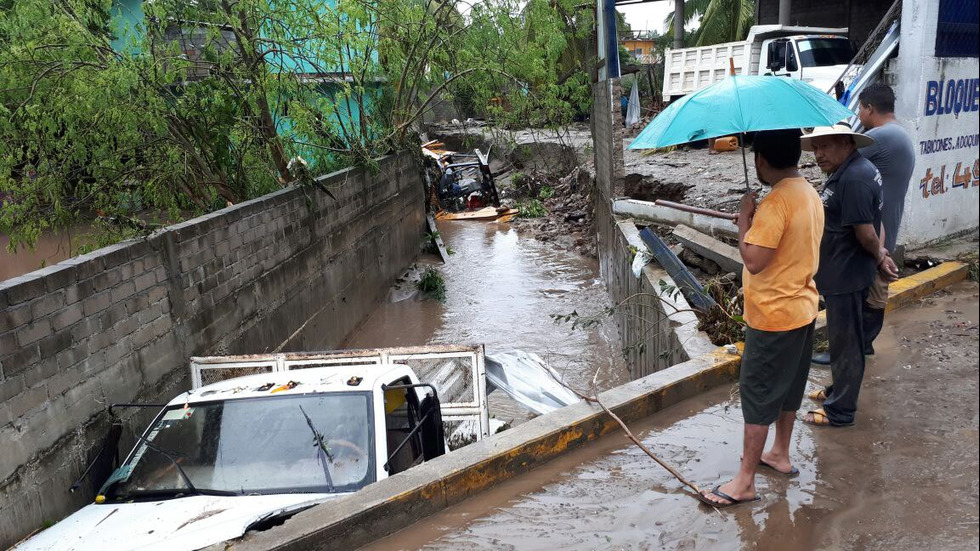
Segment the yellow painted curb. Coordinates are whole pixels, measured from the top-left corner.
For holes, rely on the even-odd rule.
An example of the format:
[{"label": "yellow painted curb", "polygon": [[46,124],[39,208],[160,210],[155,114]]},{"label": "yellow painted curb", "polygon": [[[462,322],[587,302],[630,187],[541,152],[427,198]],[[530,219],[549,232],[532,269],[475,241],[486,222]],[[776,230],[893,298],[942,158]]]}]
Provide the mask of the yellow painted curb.
[{"label": "yellow painted curb", "polygon": [[[934,292],[966,279],[969,275],[969,267],[965,263],[950,261],[910,276],[900,279],[889,285],[889,296],[886,306],[886,312],[894,310],[905,306]],[[818,314],[816,320],[816,330],[819,334],[826,329],[826,312],[822,309]]]},{"label": "yellow painted curb", "polygon": [[889,296],[885,312],[899,308],[941,289],[966,279],[969,275],[968,265],[960,262],[950,261],[939,265],[919,273],[901,279],[889,285]]}]

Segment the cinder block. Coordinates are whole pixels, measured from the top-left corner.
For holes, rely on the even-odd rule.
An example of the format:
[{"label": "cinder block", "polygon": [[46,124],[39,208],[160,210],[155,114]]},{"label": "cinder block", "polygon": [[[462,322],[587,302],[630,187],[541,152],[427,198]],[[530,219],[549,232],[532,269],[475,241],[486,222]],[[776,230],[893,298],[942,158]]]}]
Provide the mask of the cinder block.
[{"label": "cinder block", "polygon": [[140,292],[154,285],[158,282],[156,274],[152,271],[148,271],[135,277],[133,281],[135,289],[135,292]]},{"label": "cinder block", "polygon": [[135,292],[135,285],[133,281],[129,280],[122,283],[113,288],[110,292],[110,298],[113,303],[120,303],[126,298],[134,294]]},{"label": "cinder block", "polygon": [[104,291],[89,297],[82,301],[83,306],[83,310],[86,316],[92,316],[108,308],[112,302],[110,294]]},{"label": "cinder block", "polygon": [[36,386],[54,376],[60,372],[60,368],[56,357],[51,357],[37,363],[23,372],[24,383],[28,388]]},{"label": "cinder block", "polygon": [[46,286],[43,278],[34,273],[28,274],[0,282],[0,292],[6,295],[8,303],[12,305],[30,301],[41,296],[46,293]]},{"label": "cinder block", "polygon": [[78,282],[65,288],[66,297],[65,301],[67,306],[80,301],[92,295],[94,291],[94,285],[91,279],[78,281]]},{"label": "cinder block", "polygon": [[86,339],[100,330],[100,326],[99,319],[94,317],[89,317],[82,320],[71,328],[71,334],[74,342],[79,344],[83,343]]},{"label": "cinder block", "polygon": [[14,376],[9,376],[0,381],[0,403],[5,402],[13,396],[22,392],[26,387],[25,380],[23,375],[18,375]]},{"label": "cinder block", "polygon": [[104,329],[113,327],[115,325],[121,320],[129,316],[124,302],[120,302],[118,303],[114,303],[103,311],[97,316],[100,322],[100,326]]},{"label": "cinder block", "polygon": [[103,330],[90,336],[86,343],[88,350],[89,356],[95,356],[98,352],[103,350],[111,344],[116,338],[115,332],[110,329],[108,330]]},{"label": "cinder block", "polygon": [[75,365],[73,367],[62,369],[46,381],[46,385],[48,390],[49,399],[53,400],[62,395],[65,391],[78,385],[85,377],[84,375],[85,371],[81,366]]},{"label": "cinder block", "polygon": [[14,396],[6,402],[10,408],[11,415],[16,419],[31,411],[41,408],[48,400],[47,388],[43,383],[42,384],[29,388]]},{"label": "cinder block", "polygon": [[72,342],[70,331],[65,330],[63,331],[58,331],[51,335],[43,338],[38,343],[40,356],[42,360],[50,359],[54,359],[57,354],[71,346]]},{"label": "cinder block", "polygon": [[111,369],[115,365],[120,362],[120,360],[132,352],[132,344],[129,337],[123,337],[105,349],[105,358],[107,369]]},{"label": "cinder block", "polygon": [[102,291],[115,286],[123,280],[121,270],[116,268],[112,269],[108,269],[94,276],[92,279],[93,286],[95,291]]},{"label": "cinder block", "polygon": [[63,351],[56,356],[58,362],[59,368],[63,371],[74,366],[83,360],[88,356],[88,351],[86,346],[80,345],[74,345]]},{"label": "cinder block", "polygon": [[32,316],[36,319],[43,317],[62,308],[65,304],[65,298],[64,291],[60,291],[50,292],[30,302]]},{"label": "cinder block", "polygon": [[138,314],[125,317],[112,327],[113,331],[118,338],[122,338],[133,333],[135,331],[142,325]]},{"label": "cinder block", "polygon": [[39,347],[35,344],[16,348],[13,353],[3,357],[3,371],[4,377],[11,377],[21,372],[40,361]]},{"label": "cinder block", "polygon": [[59,311],[52,316],[51,321],[52,327],[55,331],[59,331],[74,324],[82,319],[84,315],[83,306],[79,303],[74,303]]},{"label": "cinder block", "polygon": [[30,324],[19,327],[16,331],[17,342],[19,347],[25,347],[38,341],[52,332],[50,321],[47,319],[42,319]]}]

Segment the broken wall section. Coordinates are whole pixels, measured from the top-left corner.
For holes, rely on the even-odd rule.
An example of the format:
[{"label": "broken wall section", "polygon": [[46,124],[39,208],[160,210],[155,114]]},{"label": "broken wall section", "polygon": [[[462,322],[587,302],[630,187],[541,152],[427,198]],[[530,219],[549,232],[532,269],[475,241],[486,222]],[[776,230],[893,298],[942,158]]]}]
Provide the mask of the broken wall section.
[{"label": "broken wall section", "polygon": [[617,308],[615,314],[624,352],[634,380],[716,349],[702,332],[697,331],[697,320],[683,296],[664,291],[661,282],[668,288],[677,286],[667,273],[654,264],[648,264],[637,278],[631,268],[635,253],[646,249],[632,220],[628,217],[613,214],[613,202],[624,192],[623,120],[618,100],[621,94],[618,81],[601,81],[594,86],[594,102],[592,118],[597,191],[595,210],[600,274]]},{"label": "broken wall section", "polygon": [[[380,158],[375,172],[351,168],[319,179],[336,197],[336,201],[320,191],[290,188],[167,228],[146,239],[121,243],[0,283],[0,542],[4,549],[47,522],[56,521],[92,500],[96,487],[90,483],[74,494],[67,489],[96,454],[109,423],[104,407],[115,402],[164,403],[190,386],[188,356],[335,348],[373,309],[402,270],[416,258],[424,225],[424,202],[421,171],[411,154]],[[129,427],[141,430],[147,419],[129,418]]]}]

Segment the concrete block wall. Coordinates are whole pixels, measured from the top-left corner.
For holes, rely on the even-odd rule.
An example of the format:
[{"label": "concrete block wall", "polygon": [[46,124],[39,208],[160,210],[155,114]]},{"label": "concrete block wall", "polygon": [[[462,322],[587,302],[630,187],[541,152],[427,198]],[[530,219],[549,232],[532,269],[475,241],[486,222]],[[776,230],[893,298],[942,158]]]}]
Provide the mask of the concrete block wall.
[{"label": "concrete block wall", "polygon": [[[689,359],[696,354],[713,349],[703,335],[698,335],[693,314],[681,317],[662,299],[658,283],[662,280],[670,281],[667,274],[649,265],[639,279],[634,276],[631,267],[635,249],[644,249],[632,220],[615,216],[612,211],[612,200],[623,194],[624,176],[622,115],[618,101],[620,90],[618,80],[598,82],[595,86],[592,118],[597,188],[595,207],[600,273],[614,304],[619,304],[616,317],[623,348],[626,352],[632,379],[637,379]],[[688,309],[685,302],[679,309]]]},{"label": "concrete block wall", "polygon": [[[170,227],[148,238],[121,243],[0,283],[0,548],[6,548],[46,522],[56,521],[91,500],[96,489],[92,484],[71,495],[67,489],[98,450],[109,422],[105,406],[121,402],[165,402],[189,386],[188,360],[189,356],[330,348],[338,345],[369,314],[401,271],[417,257],[424,224],[424,200],[419,168],[412,156],[404,154],[381,159],[376,170],[350,169],[321,178],[337,200],[321,192],[290,188]],[[131,428],[142,428],[147,415],[131,417]]]}]

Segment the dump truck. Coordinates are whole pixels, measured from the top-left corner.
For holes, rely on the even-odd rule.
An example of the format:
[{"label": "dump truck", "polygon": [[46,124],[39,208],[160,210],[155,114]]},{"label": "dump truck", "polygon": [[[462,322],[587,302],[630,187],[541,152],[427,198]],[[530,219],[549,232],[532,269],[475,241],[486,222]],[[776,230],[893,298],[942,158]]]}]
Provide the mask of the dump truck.
[{"label": "dump truck", "polygon": [[721,80],[733,70],[738,75],[770,75],[801,79],[824,92],[830,92],[854,56],[854,49],[848,38],[846,28],[825,28],[773,25],[756,25],[751,28],[746,40],[707,46],[665,50],[663,97],[671,101]]}]

